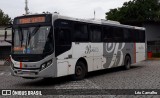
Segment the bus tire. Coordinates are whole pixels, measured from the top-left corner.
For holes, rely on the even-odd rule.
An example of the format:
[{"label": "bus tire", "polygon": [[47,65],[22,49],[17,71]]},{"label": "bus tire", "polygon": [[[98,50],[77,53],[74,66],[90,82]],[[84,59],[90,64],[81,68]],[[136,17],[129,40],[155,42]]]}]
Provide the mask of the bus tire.
[{"label": "bus tire", "polygon": [[75,68],[75,73],[72,77],[73,80],[81,80],[86,76],[87,70],[85,66],[85,63],[81,61],[78,61]]},{"label": "bus tire", "polygon": [[129,70],[131,66],[131,60],[130,56],[126,56],[125,59],[124,64],[124,68],[125,70]]},{"label": "bus tire", "polygon": [[34,77],[21,77],[24,79],[37,79]]}]

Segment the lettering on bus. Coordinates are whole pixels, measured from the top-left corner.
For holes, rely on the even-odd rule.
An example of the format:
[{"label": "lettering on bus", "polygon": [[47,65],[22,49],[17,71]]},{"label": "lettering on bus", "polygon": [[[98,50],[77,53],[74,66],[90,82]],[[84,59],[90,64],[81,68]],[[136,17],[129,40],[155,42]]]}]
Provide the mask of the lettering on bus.
[{"label": "lettering on bus", "polygon": [[92,52],[99,52],[99,51],[98,47],[91,47],[91,45],[87,45],[89,46],[86,46],[86,49],[85,54],[90,54]]},{"label": "lettering on bus", "polygon": [[122,43],[120,48],[119,45],[120,47],[120,43],[107,43],[106,46],[106,52],[109,53],[114,53],[112,54],[113,56],[111,59],[111,63],[110,63],[108,68],[111,68],[114,64],[118,63],[117,60],[118,62],[117,58],[117,54],[120,53],[120,57],[119,60],[120,58],[118,66],[120,66],[123,62],[124,55],[122,51],[124,49],[125,45],[125,43]]},{"label": "lettering on bus", "polygon": [[40,16],[42,17],[35,17],[25,18],[19,19],[19,24],[23,24],[34,23],[45,22],[45,17],[44,17]]}]

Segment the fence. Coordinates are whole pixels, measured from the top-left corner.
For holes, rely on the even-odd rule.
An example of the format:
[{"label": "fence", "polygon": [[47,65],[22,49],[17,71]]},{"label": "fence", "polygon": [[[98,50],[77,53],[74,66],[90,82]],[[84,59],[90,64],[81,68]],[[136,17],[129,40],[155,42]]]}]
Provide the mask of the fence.
[{"label": "fence", "polygon": [[147,44],[148,52],[156,53],[160,53],[160,41],[151,41],[147,43],[148,45]]}]

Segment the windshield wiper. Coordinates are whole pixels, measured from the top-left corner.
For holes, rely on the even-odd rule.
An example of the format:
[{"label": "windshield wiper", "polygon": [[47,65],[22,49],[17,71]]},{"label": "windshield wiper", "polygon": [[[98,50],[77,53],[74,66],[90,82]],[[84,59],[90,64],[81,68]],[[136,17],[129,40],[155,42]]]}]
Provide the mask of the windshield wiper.
[{"label": "windshield wiper", "polygon": [[22,48],[23,40],[24,40],[23,37],[22,28],[21,27],[17,27],[20,29],[17,29],[21,32],[18,33],[20,34],[19,36],[20,38],[21,46]]},{"label": "windshield wiper", "polygon": [[29,32],[28,41],[27,47],[30,43],[30,41],[32,37],[36,34],[40,27],[39,25],[38,27],[37,27],[33,30],[34,31],[30,33],[29,31],[28,34]]}]

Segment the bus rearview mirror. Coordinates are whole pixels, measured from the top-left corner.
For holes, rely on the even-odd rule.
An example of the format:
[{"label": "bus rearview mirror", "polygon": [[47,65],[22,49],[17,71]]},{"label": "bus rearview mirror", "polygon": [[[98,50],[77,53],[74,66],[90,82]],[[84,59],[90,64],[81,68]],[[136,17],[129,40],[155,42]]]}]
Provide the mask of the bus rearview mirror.
[{"label": "bus rearview mirror", "polygon": [[5,34],[4,39],[6,42],[7,36],[7,31],[5,29]]}]

